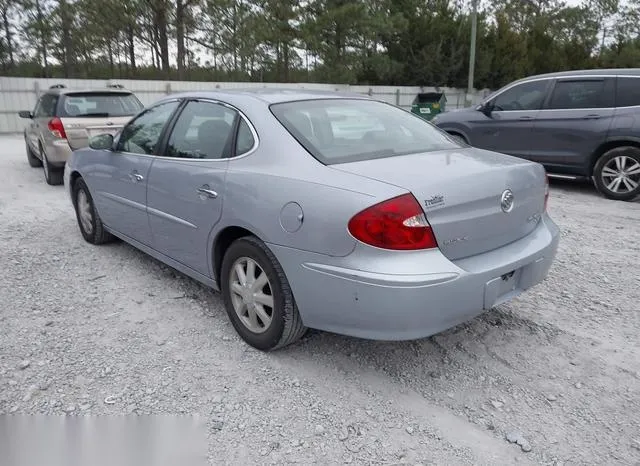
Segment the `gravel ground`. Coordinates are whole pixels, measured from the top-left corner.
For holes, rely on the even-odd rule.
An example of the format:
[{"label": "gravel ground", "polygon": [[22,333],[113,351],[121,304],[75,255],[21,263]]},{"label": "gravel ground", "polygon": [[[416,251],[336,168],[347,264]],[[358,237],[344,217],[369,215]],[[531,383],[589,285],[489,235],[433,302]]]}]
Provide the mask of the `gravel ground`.
[{"label": "gravel ground", "polygon": [[400,343],[372,342],[313,331],[298,344],[273,354],[263,354],[248,347],[236,335],[225,314],[220,297],[122,242],[98,247],[83,242],[63,187],[46,186],[41,170],[27,166],[22,138],[1,138],[0,171],[4,180],[0,189],[0,413],[137,414],[195,413],[206,419],[211,463],[222,464],[640,464],[640,273],[640,203],[619,203],[602,199],[586,183],[552,183],[550,212],[563,231],[558,259],[547,281],[518,299],[454,329],[428,339]]}]

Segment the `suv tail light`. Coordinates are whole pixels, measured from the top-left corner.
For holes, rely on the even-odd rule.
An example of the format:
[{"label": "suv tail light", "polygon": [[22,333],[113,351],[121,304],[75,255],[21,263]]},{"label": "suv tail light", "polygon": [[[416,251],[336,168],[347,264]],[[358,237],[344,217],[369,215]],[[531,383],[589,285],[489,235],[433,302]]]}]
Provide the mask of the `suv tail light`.
[{"label": "suv tail light", "polygon": [[550,189],[549,188],[549,178],[547,174],[545,174],[545,183],[544,212],[546,212],[548,203]]},{"label": "suv tail light", "polygon": [[62,122],[59,117],[55,117],[48,122],[48,128],[53,135],[57,138],[66,139],[66,133]]},{"label": "suv tail light", "polygon": [[412,194],[406,194],[388,200],[372,206],[355,215],[348,223],[348,229],[352,236],[363,243],[379,248],[395,250],[413,250],[437,248],[437,242],[431,227],[419,203]]}]

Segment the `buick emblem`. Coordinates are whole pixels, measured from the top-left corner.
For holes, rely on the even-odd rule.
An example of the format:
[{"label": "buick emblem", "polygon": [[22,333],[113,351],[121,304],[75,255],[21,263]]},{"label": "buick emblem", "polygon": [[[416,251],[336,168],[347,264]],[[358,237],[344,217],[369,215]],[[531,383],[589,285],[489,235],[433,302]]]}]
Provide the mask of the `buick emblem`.
[{"label": "buick emblem", "polygon": [[500,205],[503,212],[508,213],[513,209],[514,203],[514,195],[510,189],[507,189],[501,194]]}]

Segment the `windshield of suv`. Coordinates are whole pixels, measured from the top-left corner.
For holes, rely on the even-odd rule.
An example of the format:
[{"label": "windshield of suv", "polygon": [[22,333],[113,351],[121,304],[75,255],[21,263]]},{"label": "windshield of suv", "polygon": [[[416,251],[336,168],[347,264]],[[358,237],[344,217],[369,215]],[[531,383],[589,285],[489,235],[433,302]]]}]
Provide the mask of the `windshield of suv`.
[{"label": "windshield of suv", "polygon": [[93,93],[72,93],[64,95],[59,106],[59,117],[109,117],[132,116],[142,110],[143,106],[133,93],[117,93],[113,92],[99,93],[91,92]]},{"label": "windshield of suv", "polygon": [[270,108],[273,114],[280,122],[317,160],[326,165],[344,163],[425,152],[459,148],[458,144],[453,141],[444,133],[420,117],[389,104],[375,101],[355,99],[321,99],[273,104]]}]

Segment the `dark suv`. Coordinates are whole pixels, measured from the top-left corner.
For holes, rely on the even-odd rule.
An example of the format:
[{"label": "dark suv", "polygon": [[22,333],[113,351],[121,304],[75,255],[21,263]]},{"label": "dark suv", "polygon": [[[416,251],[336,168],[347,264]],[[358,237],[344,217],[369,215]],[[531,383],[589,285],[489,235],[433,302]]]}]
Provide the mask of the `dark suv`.
[{"label": "dark suv", "polygon": [[539,162],[545,166],[549,174],[572,177],[591,177],[599,191],[609,198],[617,200],[631,200],[640,194],[640,69],[610,69],[606,70],[585,70],[538,75],[516,81],[495,92],[477,107],[455,110],[438,115],[432,122],[457,138],[475,147],[496,151]]}]

